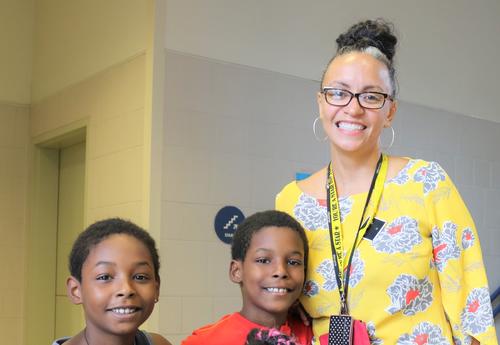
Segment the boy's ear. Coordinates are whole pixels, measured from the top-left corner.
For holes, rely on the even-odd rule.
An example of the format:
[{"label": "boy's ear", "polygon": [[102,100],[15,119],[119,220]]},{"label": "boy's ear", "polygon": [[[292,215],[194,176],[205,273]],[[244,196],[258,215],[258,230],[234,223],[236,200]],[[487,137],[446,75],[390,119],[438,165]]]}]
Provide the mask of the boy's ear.
[{"label": "boy's ear", "polygon": [[230,280],[234,283],[238,283],[239,285],[242,281],[242,261],[238,260],[232,260],[230,264],[229,270],[229,274]]},{"label": "boy's ear", "polygon": [[81,284],[75,277],[71,276],[67,279],[66,283],[67,289],[67,294],[73,304],[82,304],[81,289]]}]

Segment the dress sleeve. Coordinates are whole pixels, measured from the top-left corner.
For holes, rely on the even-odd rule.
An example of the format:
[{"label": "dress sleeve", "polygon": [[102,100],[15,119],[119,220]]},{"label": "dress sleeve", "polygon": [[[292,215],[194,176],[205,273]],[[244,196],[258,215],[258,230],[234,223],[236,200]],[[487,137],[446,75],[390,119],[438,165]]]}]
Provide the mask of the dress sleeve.
[{"label": "dress sleeve", "polygon": [[429,223],[431,227],[433,254],[431,262],[432,268],[436,270],[440,281],[442,303],[447,317],[451,325],[455,344],[469,344],[471,335],[483,345],[497,345],[496,335],[490,299],[487,279],[478,236],[474,222],[458,191],[448,175],[437,163],[431,162],[428,166],[421,168],[417,173],[421,177]]}]

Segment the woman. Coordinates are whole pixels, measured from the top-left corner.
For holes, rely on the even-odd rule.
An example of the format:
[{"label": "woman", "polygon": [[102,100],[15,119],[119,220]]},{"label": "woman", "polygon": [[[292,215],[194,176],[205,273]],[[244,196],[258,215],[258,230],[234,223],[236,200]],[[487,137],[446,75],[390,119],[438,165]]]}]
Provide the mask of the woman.
[{"label": "woman", "polygon": [[338,50],[325,70],[317,97],[320,121],[330,147],[331,163],[305,180],[289,183],[276,197],[276,207],[296,217],[307,229],[310,251],[307,279],[301,303],[312,318],[316,344],[327,344],[331,316],[348,313],[355,319],[365,321],[372,344],[497,344],[486,278],[478,238],[473,221],[452,181],[437,163],[401,157],[388,156],[381,154],[380,137],[383,128],[391,128],[397,110],[395,72],[393,62],[397,40],[390,25],[382,20],[359,22],[337,38]]}]

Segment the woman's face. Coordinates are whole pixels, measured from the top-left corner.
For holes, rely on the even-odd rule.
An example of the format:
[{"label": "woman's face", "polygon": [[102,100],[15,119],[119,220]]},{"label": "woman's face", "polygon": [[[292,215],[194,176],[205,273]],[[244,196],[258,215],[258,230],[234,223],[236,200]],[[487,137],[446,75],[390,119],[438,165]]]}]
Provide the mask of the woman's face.
[{"label": "woman's face", "polygon": [[[346,106],[337,106],[331,105],[326,102],[324,94],[318,93],[317,98],[321,120],[326,134],[333,148],[337,151],[366,154],[379,151],[379,139],[382,129],[390,126],[396,110],[396,103],[387,98],[382,108],[378,109],[366,109],[361,106],[355,97]],[[349,91],[354,94],[369,91],[385,93],[390,95],[392,91],[388,69],[384,64],[369,54],[360,52],[353,52],[336,57],[329,66],[325,74],[322,87],[332,87]]]}]

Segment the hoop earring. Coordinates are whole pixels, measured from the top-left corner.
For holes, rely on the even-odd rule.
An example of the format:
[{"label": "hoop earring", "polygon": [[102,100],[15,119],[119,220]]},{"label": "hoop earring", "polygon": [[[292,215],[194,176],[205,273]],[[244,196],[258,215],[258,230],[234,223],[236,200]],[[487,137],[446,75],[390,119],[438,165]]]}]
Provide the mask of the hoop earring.
[{"label": "hoop earring", "polygon": [[327,138],[326,134],[325,137],[323,139],[319,138],[316,132],[316,125],[317,121],[321,118],[318,116],[317,116],[314,121],[313,124],[313,132],[315,139],[319,142],[324,142]]},{"label": "hoop earring", "polygon": [[392,148],[393,145],[395,140],[395,131],[393,127],[392,126],[392,125],[388,127],[391,129],[392,135],[390,143],[387,147],[381,147],[382,149],[386,151]]}]

